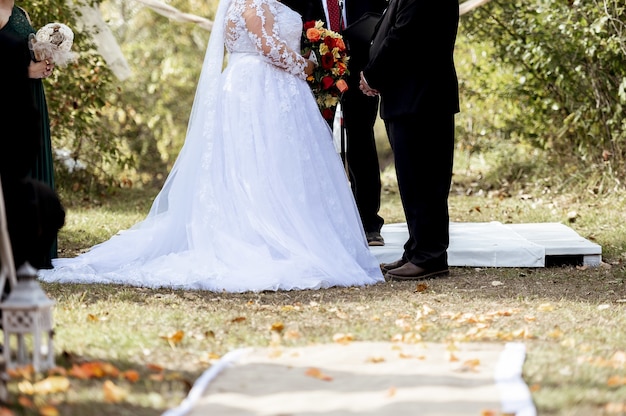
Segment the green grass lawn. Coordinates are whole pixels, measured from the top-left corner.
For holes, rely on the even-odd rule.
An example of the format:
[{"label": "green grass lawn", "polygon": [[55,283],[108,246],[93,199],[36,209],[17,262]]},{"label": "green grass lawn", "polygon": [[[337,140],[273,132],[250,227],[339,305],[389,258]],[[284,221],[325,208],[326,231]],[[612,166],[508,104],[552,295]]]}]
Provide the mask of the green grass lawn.
[{"label": "green grass lawn", "polygon": [[[358,341],[390,341],[398,337],[435,342],[492,342],[521,341],[527,346],[527,357],[522,371],[540,415],[559,416],[626,415],[626,291],[624,259],[626,255],[625,195],[617,193],[602,197],[589,194],[509,193],[477,191],[469,181],[455,180],[450,201],[451,221],[499,221],[505,223],[562,222],[603,247],[603,264],[594,269],[572,265],[536,269],[452,267],[450,278],[427,281],[425,290],[416,290],[416,282],[386,283],[364,288],[335,288],[311,291],[229,294],[194,291],[159,290],[107,285],[41,284],[55,302],[55,350],[61,379],[69,380],[69,387],[55,393],[46,388],[30,389],[22,376],[10,382],[10,407],[18,414],[41,414],[82,415],[140,416],[157,415],[180,403],[197,377],[223,354],[243,346],[295,346],[316,343],[332,343],[334,334],[349,333]],[[68,219],[58,239],[62,257],[73,256],[145,217],[155,190],[125,189],[102,199],[67,203]],[[385,185],[381,212],[388,223],[404,221],[391,171],[383,174]],[[418,312],[426,307],[433,310],[426,321]],[[94,367],[84,365],[95,361],[103,363]],[[453,319],[461,315],[475,319]],[[396,325],[400,317],[406,325]],[[406,337],[408,331],[419,336]]]}]

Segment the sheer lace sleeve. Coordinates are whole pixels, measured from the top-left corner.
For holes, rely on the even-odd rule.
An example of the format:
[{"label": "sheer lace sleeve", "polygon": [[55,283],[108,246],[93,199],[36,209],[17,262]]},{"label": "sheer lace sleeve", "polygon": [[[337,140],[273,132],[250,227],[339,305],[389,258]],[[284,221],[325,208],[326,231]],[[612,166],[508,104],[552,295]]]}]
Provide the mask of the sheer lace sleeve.
[{"label": "sheer lace sleeve", "polygon": [[306,80],[306,75],[304,71],[306,67],[306,59],[297,52],[292,49],[280,38],[277,27],[275,24],[275,17],[276,9],[266,0],[245,0],[246,7],[243,12],[243,18],[245,22],[245,28],[259,53],[275,66],[282,68],[289,72]]}]

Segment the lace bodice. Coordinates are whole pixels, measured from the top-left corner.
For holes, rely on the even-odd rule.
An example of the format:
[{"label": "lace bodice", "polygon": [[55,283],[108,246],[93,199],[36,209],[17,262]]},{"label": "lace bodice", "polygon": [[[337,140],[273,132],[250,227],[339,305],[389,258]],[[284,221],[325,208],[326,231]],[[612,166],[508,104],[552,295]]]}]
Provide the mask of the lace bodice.
[{"label": "lace bodice", "polygon": [[302,21],[300,15],[288,7],[275,0],[233,0],[227,14],[225,32],[225,44],[229,53],[257,53],[264,57],[270,63],[305,80],[306,76],[304,72],[306,65],[306,59],[299,54],[302,29]]}]

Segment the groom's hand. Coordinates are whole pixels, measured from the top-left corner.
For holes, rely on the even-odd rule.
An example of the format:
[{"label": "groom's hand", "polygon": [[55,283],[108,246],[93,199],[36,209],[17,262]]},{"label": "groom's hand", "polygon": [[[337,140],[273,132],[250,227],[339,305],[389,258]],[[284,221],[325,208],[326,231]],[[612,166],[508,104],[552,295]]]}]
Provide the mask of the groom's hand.
[{"label": "groom's hand", "polygon": [[363,72],[360,72],[360,82],[359,87],[364,94],[368,96],[373,96],[380,95],[378,91],[370,87],[365,78]]}]

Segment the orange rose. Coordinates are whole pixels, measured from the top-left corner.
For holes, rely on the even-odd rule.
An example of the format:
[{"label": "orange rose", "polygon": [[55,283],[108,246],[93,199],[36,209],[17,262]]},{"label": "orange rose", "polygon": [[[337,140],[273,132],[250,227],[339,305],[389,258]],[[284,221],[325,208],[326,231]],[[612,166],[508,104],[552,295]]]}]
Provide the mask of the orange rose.
[{"label": "orange rose", "polygon": [[339,79],[336,84],[336,86],[340,92],[340,93],[344,93],[348,88],[348,86],[345,80],[341,79]]},{"label": "orange rose", "polygon": [[320,40],[320,38],[321,34],[319,30],[313,27],[306,30],[306,36],[308,40],[312,42],[316,42]]},{"label": "orange rose", "polygon": [[340,50],[338,51],[342,51],[346,50],[346,46],[342,38],[338,38],[337,40],[336,38],[336,47]]}]

